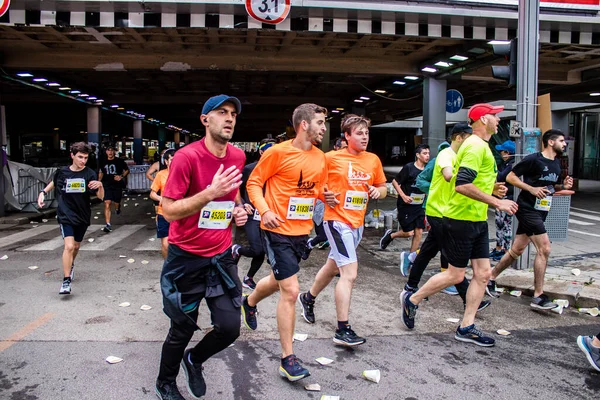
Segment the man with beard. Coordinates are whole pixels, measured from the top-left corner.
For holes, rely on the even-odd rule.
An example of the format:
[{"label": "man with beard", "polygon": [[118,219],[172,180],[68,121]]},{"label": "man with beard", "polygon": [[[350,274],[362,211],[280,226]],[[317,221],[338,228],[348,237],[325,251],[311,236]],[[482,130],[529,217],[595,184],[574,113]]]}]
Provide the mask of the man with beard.
[{"label": "man with beard", "polygon": [[[528,155],[508,174],[506,181],[522,190],[517,200],[519,208],[516,214],[518,225],[515,238],[511,247],[494,268],[486,290],[490,296],[497,297],[495,282],[500,273],[521,256],[528,244],[532,242],[537,250],[534,262],[534,294],[530,306],[535,309],[548,310],[559,307],[543,293],[544,278],[551,245],[544,223],[552,203],[552,196],[556,191],[572,189],[573,179],[567,175],[562,182],[560,178],[561,171],[560,162],[556,157],[561,155],[566,148],[564,134],[559,130],[551,129],[544,133],[542,140],[544,149],[540,152]],[[522,175],[523,180],[519,179]]]},{"label": "man with beard", "polygon": [[312,219],[316,198],[322,196],[327,177],[325,154],[314,146],[320,144],[326,131],[326,108],[314,104],[302,104],[293,111],[292,121],[297,134],[295,138],[276,145],[263,154],[246,184],[246,188],[251,201],[260,214],[265,249],[272,271],[270,275],[260,280],[252,294],[244,297],[242,309],[245,324],[249,329],[257,330],[257,303],[279,291],[280,296],[277,308],[277,321],[282,349],[281,364],[279,368],[280,375],[291,381],[297,381],[310,375],[309,371],[302,367],[294,353],[292,346],[295,322],[295,304],[299,294],[299,284],[297,275],[301,258],[313,225]]},{"label": "man with beard", "polygon": [[[243,226],[247,219],[247,214],[241,202],[238,189],[241,184],[241,171],[245,162],[244,152],[228,143],[232,137],[241,105],[237,98],[224,95],[208,98],[202,109],[201,122],[205,126],[206,136],[201,140],[188,145],[178,151],[170,166],[168,179],[162,194],[163,217],[170,222],[168,254],[161,273],[161,287],[164,310],[171,320],[170,330],[162,348],[160,367],[155,389],[158,398],[172,400],[183,400],[176,383],[180,362],[184,370],[188,390],[195,399],[206,394],[206,384],[202,375],[203,365],[208,359],[234,342],[239,335],[242,285],[238,277],[238,270],[231,253],[232,231],[231,223],[234,218],[237,226]],[[210,311],[213,329],[205,335],[195,347],[185,350],[197,327],[199,304],[204,298]]]}]

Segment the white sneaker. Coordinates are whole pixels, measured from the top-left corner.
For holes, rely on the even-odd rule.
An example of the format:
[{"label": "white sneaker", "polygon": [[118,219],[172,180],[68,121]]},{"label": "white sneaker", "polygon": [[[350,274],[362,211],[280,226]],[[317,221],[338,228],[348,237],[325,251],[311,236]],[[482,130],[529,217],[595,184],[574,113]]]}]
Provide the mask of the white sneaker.
[{"label": "white sneaker", "polygon": [[64,279],[62,283],[61,290],[60,288],[59,294],[71,294],[71,280],[69,279]]}]

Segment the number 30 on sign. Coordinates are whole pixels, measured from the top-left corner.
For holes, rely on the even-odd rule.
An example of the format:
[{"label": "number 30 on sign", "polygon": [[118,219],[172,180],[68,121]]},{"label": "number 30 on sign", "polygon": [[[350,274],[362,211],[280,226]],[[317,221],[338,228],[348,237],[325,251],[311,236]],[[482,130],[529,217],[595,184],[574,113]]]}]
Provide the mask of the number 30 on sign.
[{"label": "number 30 on sign", "polygon": [[291,4],[291,0],[246,0],[246,9],[249,15],[258,21],[270,24],[278,24],[284,21],[290,12]]}]

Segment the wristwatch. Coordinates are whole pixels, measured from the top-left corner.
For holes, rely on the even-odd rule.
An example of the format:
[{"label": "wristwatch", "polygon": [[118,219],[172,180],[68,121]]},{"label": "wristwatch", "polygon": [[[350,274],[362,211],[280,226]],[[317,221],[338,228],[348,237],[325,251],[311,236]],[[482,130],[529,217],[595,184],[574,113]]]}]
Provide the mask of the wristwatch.
[{"label": "wristwatch", "polygon": [[44,195],[48,194],[44,191],[46,190],[41,190],[40,193],[44,193]]}]

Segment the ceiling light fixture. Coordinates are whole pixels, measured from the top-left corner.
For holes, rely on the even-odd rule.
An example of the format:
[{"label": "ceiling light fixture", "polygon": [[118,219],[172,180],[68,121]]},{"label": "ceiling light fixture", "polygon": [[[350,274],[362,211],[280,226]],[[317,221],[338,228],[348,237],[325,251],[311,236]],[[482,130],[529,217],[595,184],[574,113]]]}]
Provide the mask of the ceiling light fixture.
[{"label": "ceiling light fixture", "polygon": [[82,97],[89,97],[89,95],[87,94],[80,94],[77,96]]},{"label": "ceiling light fixture", "polygon": [[336,109],[335,109],[330,112],[334,113],[339,113],[340,111]]},{"label": "ceiling light fixture", "polygon": [[354,102],[357,103],[363,103],[363,100],[359,99],[355,99]]},{"label": "ceiling light fixture", "polygon": [[373,92],[381,94],[385,94],[386,92],[386,91],[381,89],[377,89]]},{"label": "ceiling light fixture", "polygon": [[596,92],[592,93],[590,93],[590,96],[594,97],[599,96],[600,96],[600,93]]},{"label": "ceiling light fixture", "polygon": [[34,78],[33,81],[36,82],[47,82],[47,79],[43,78]]},{"label": "ceiling light fixture", "polygon": [[508,44],[512,43],[509,41],[497,40],[493,40],[486,43],[489,45],[497,45]]},{"label": "ceiling light fixture", "polygon": [[397,80],[393,82],[393,84],[398,85],[406,85],[406,82]]},{"label": "ceiling light fixture", "polygon": [[430,73],[434,73],[437,72],[437,69],[430,67],[425,67],[421,69],[421,71]]},{"label": "ceiling light fixture", "polygon": [[470,58],[463,56],[459,55],[455,55],[451,57],[450,56],[450,60],[459,61],[465,61],[469,59]]},{"label": "ceiling light fixture", "polygon": [[365,96],[361,96],[360,99],[363,100],[367,101],[371,99],[370,98]]},{"label": "ceiling light fixture", "polygon": [[405,76],[404,79],[409,80],[417,80],[420,78],[416,76]]},{"label": "ceiling light fixture", "polygon": [[17,76],[22,77],[33,77],[33,75],[29,73],[18,73]]},{"label": "ceiling light fixture", "polygon": [[118,108],[119,106],[115,104],[114,104],[109,107],[113,108]]},{"label": "ceiling light fixture", "polygon": [[54,82],[50,83],[47,83],[46,86],[53,87],[61,86],[59,85],[61,84]]},{"label": "ceiling light fixture", "polygon": [[453,64],[443,61],[439,61],[434,64],[436,66],[437,66],[446,68],[452,66]]},{"label": "ceiling light fixture", "polygon": [[69,87],[59,87],[59,90],[63,91],[66,90],[71,90],[71,88]]},{"label": "ceiling light fixture", "polygon": [[80,91],[76,90],[72,90],[68,93],[75,94],[77,94],[82,93]]},{"label": "ceiling light fixture", "polygon": [[336,110],[340,111],[344,111],[344,108],[336,108]]},{"label": "ceiling light fixture", "polygon": [[96,97],[90,96],[92,97],[88,97],[87,100],[97,100],[97,97]]}]

